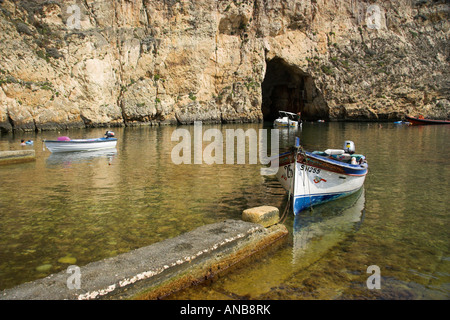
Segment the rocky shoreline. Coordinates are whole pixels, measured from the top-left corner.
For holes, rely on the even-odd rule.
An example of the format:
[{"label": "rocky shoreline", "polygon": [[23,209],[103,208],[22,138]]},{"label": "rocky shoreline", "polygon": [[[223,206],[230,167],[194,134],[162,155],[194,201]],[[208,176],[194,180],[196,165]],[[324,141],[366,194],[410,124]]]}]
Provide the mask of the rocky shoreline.
[{"label": "rocky shoreline", "polygon": [[445,119],[450,117],[449,35],[450,5],[445,1],[380,0],[372,4],[354,0],[336,3],[328,1],[283,1],[267,0],[219,1],[201,0],[139,1],[111,0],[74,2],[39,0],[34,1],[0,0],[0,133],[77,128],[179,124],[190,124],[196,121],[220,123],[271,121],[279,109],[301,113],[304,120],[359,121],[388,121],[401,119],[405,114]]}]

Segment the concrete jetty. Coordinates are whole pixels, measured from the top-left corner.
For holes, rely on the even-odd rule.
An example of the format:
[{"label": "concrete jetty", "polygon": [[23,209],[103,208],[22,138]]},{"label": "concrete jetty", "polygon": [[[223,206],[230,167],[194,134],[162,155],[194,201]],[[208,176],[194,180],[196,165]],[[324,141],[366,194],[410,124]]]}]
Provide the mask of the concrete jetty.
[{"label": "concrete jetty", "polygon": [[14,150],[10,151],[0,151],[0,165],[12,164],[26,162],[33,161],[36,159],[34,150]]},{"label": "concrete jetty", "polygon": [[44,300],[57,300],[126,299],[158,299],[194,284],[199,283],[212,277],[257,252],[285,237],[289,233],[283,224],[273,225],[265,229],[261,224],[238,220],[227,220],[222,222],[206,225],[176,237],[111,258],[91,263],[81,267],[71,266],[65,271],[0,292],[0,299],[7,300],[31,300],[35,299]]}]

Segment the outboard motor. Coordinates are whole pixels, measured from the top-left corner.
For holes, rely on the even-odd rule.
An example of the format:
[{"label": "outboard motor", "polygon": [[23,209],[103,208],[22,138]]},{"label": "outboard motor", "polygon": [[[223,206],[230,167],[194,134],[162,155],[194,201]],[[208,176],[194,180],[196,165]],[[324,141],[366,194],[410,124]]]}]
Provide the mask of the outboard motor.
[{"label": "outboard motor", "polygon": [[108,138],[113,138],[115,136],[114,132],[110,131],[106,131],[105,135],[107,139]]},{"label": "outboard motor", "polygon": [[345,153],[352,154],[356,153],[355,152],[355,145],[353,141],[345,141],[344,144],[343,148]]}]

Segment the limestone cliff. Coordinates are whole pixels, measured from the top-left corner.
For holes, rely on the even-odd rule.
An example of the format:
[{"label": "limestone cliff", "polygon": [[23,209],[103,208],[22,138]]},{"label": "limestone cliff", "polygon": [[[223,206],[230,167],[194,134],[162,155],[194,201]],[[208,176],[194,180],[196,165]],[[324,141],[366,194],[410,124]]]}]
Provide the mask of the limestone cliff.
[{"label": "limestone cliff", "polygon": [[255,122],[272,119],[280,109],[301,112],[304,119],[357,120],[399,119],[405,113],[436,118],[450,117],[449,96],[449,5],[447,1],[407,0],[381,1],[333,0],[94,0],[29,0],[0,0],[0,133],[15,130],[41,130],[72,127],[191,123],[195,120],[218,122]]}]

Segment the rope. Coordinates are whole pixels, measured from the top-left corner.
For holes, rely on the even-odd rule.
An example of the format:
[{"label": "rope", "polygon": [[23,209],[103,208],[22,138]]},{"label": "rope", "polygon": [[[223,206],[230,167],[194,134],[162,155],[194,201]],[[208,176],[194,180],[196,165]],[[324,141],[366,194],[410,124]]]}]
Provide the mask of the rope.
[{"label": "rope", "polygon": [[[307,189],[309,201],[310,209],[311,212],[313,209],[311,198],[311,186],[310,181],[308,177],[308,170],[306,170],[306,166],[303,175],[303,180],[302,178],[303,186],[306,193],[306,189]],[[301,152],[303,153],[305,160],[306,158],[306,154],[305,154],[302,149]],[[305,167],[307,162],[308,161],[305,161]],[[307,182],[307,187],[305,181],[305,179]]]},{"label": "rope", "polygon": [[284,222],[287,217],[291,204],[291,190],[292,192],[293,198],[295,195],[294,191],[295,187],[295,179],[297,174],[296,170],[297,158],[299,151],[300,148],[296,148],[294,155],[294,159],[293,163],[294,167],[294,172],[291,181],[291,185],[288,192],[288,199],[285,208],[279,221],[279,223],[284,223]]},{"label": "rope", "polygon": [[[308,186],[308,190],[310,205],[310,211],[314,210],[313,209],[312,206],[311,193],[311,189],[310,191],[311,187],[310,180],[311,179],[307,178]],[[305,175],[305,177],[308,173],[309,172],[304,171],[306,172]]]},{"label": "rope", "polygon": [[286,205],[286,206],[278,223],[284,223],[284,222],[286,219],[288,214],[287,213],[289,212],[290,202],[291,200],[290,191],[288,195],[288,199]]},{"label": "rope", "polygon": [[[291,184],[288,191],[288,197],[286,205],[278,223],[284,223],[284,222],[286,219],[289,211],[291,199],[291,189],[293,192],[293,186],[295,182],[295,169],[294,171],[294,175],[293,175],[291,180]],[[294,165],[295,167],[296,160],[295,158],[294,161]]]}]

